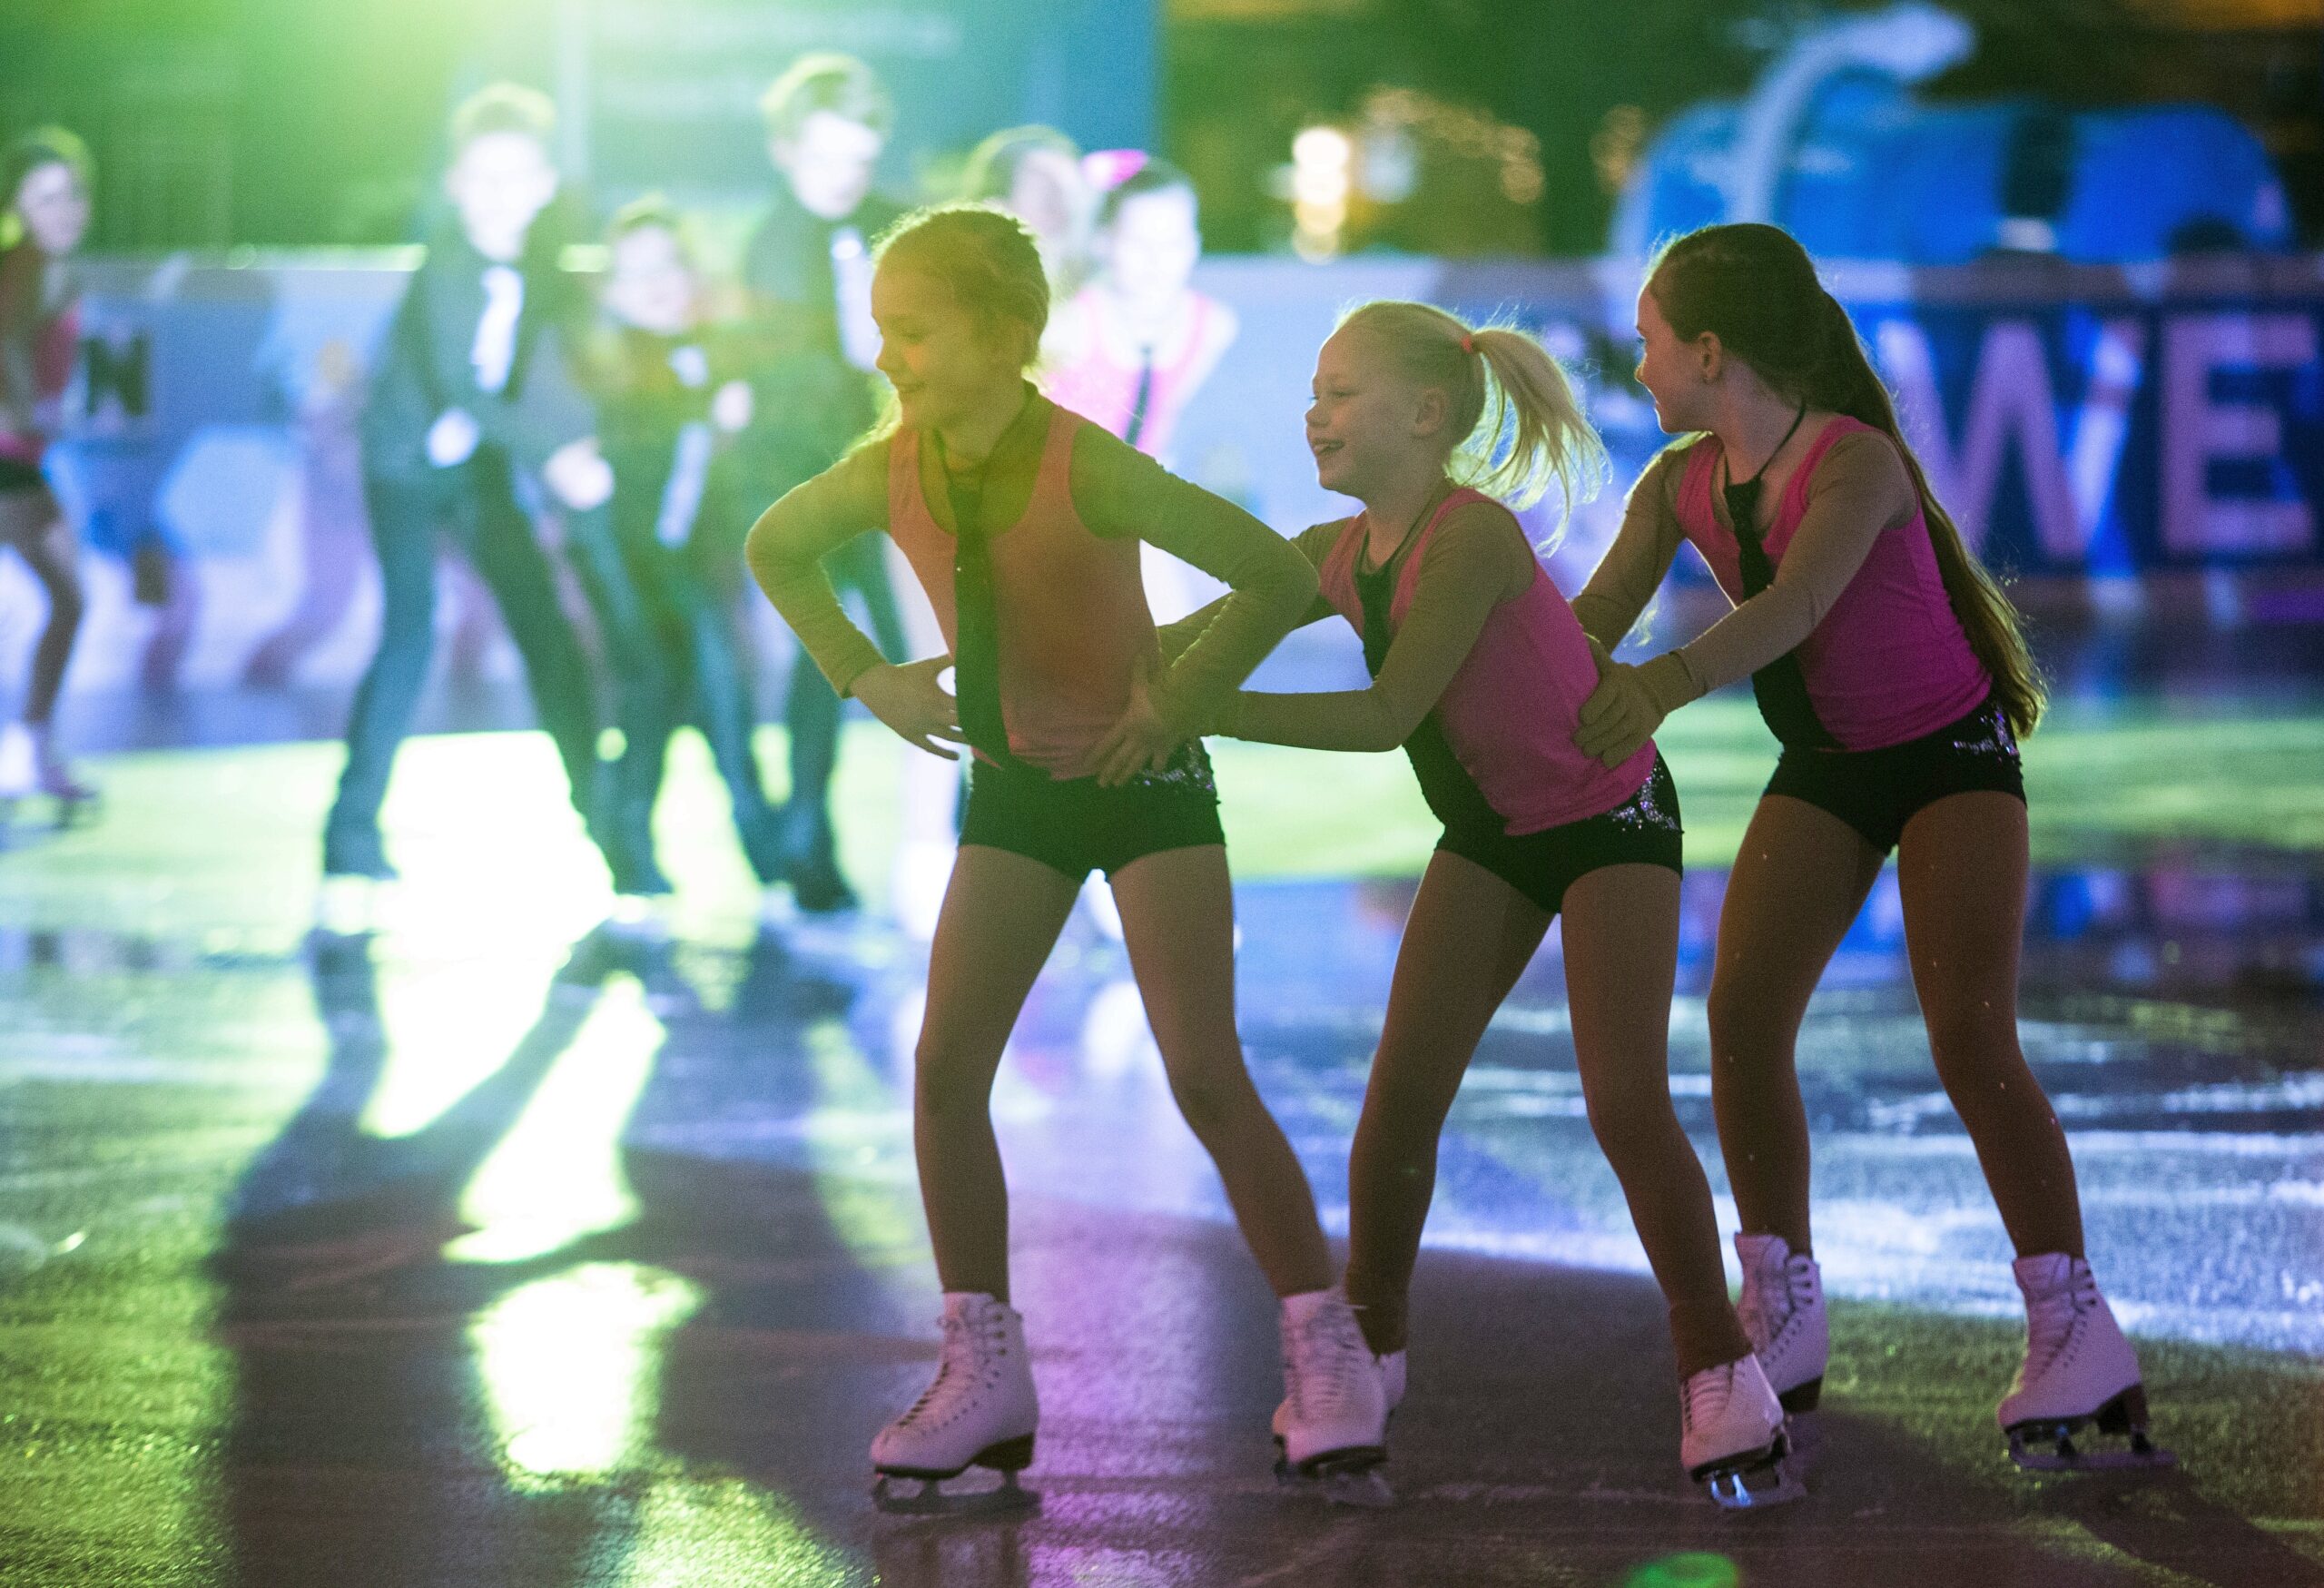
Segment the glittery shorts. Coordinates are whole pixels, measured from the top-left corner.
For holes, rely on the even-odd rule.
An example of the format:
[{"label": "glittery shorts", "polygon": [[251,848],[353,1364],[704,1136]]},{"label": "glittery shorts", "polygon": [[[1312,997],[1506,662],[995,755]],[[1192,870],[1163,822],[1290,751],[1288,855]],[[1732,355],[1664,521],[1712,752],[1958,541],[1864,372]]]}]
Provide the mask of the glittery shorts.
[{"label": "glittery shorts", "polygon": [[1868,751],[1786,748],[1765,793],[1799,799],[1838,817],[1883,854],[1895,847],[1910,818],[1928,805],[1956,794],[1990,790],[2024,800],[2020,749],[2001,703],[1992,696],[1954,724],[1903,744]]},{"label": "glittery shorts", "polygon": [[1588,873],[1614,864],[1646,863],[1682,872],[1683,833],[1679,798],[1667,765],[1659,754],[1648,780],[1626,804],[1597,815],[1533,833],[1514,836],[1497,832],[1448,828],[1436,847],[1483,867],[1553,916],[1560,912],[1567,888]]},{"label": "glittery shorts", "polygon": [[979,760],[972,762],[960,833],[960,843],[997,848],[1033,859],[1078,881],[1094,870],[1110,876],[1134,861],[1165,850],[1225,843],[1210,764],[1199,741],[1188,741],[1159,774],[1143,774],[1118,787],[1101,788],[1095,778],[1055,780],[1034,769]]}]

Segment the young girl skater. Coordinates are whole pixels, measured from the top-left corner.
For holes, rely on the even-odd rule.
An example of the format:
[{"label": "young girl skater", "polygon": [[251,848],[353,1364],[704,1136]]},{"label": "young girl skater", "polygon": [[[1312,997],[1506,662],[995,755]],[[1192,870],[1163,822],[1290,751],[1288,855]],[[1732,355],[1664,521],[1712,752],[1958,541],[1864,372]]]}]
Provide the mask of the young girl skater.
[{"label": "young girl skater", "polygon": [[[1308,529],[1297,543],[1321,574],[1311,622],[1338,611],[1361,636],[1373,685],[1359,692],[1234,695],[1213,725],[1233,737],[1337,751],[1405,751],[1443,833],[1411,909],[1351,1158],[1349,1294],[1381,1366],[1391,1406],[1403,1391],[1407,1291],[1433,1191],[1438,1136],[1486,1025],[1561,912],[1575,1052],[1593,1129],[1619,1179],[1669,1309],[1681,1386],[1683,1465],[1722,1506],[1764,1506],[1801,1494],[1787,1467],[1783,1415],[1728,1299],[1709,1187],[1669,1100],[1666,1034],[1677,960],[1682,838],[1669,774],[1649,742],[1603,767],[1570,740],[1597,671],[1581,629],[1499,494],[1527,502],[1554,480],[1571,501],[1605,469],[1604,454],[1563,373],[1536,340],[1511,329],[1473,330],[1443,310],[1412,302],[1372,302],[1349,315],[1319,352],[1306,434],[1322,485],[1363,503],[1360,515]],[[1166,635],[1166,646],[1205,630],[1207,608]]]},{"label": "young girl skater", "polygon": [[1709,1008],[1718,1128],[1741,1220],[1742,1316],[1778,1393],[1797,1410],[1817,1404],[1828,1346],[1819,1275],[1810,1247],[1807,1127],[1794,1065],[1794,1040],[1817,979],[1894,848],[1915,981],[1938,1072],[1972,1139],[2014,1248],[2029,1321],[2026,1360],[1997,1412],[2014,1458],[2027,1466],[2091,1465],[2073,1440],[2084,1423],[2129,1438],[2118,1459],[2152,1460],[2139,1369],[2085,1263],[2074,1173],[2062,1129],[2018,1048],[2014,1007],[2029,842],[2016,736],[2035,725],[2044,697],[2014,612],[1933,496],[1849,321],[1796,240],[1771,225],[1709,226],[1673,242],[1656,261],[1637,305],[1643,383],[1664,431],[1703,433],[1666,451],[1635,487],[1619,538],[1573,607],[1595,643],[1610,649],[1630,628],[1685,538],[1699,549],[1737,608],[1693,642],[1638,666],[1607,663],[1575,742],[1610,766],[1623,763],[1671,709],[1747,675],[1783,754],[1746,835],[1726,893]]},{"label": "young girl skater", "polygon": [[27,133],[0,153],[0,542],[17,552],[43,585],[48,602],[48,617],[34,653],[21,720],[0,725],[0,801],[12,801],[37,792],[54,798],[64,819],[94,796],[73,769],[54,738],[53,715],[84,611],[77,537],[43,475],[43,460],[74,359],[79,316],[65,268],[91,223],[90,163],[85,144],[67,131],[51,127]]},{"label": "young girl skater", "polygon": [[[1025,380],[1048,315],[1049,290],[1036,245],[1020,223],[988,208],[954,205],[910,218],[881,246],[872,288],[881,370],[897,394],[896,423],[770,508],[751,531],[746,552],[755,577],[830,681],[919,749],[966,744],[973,757],[959,855],[936,928],[913,1090],[916,1157],[944,1299],[940,1366],[928,1392],[877,1436],[871,1455],[881,1478],[949,1478],[973,1463],[1013,1474],[1031,1460],[1038,1412],[1020,1316],[1009,1306],[1007,1191],[988,1110],[992,1076],[1020,1007],[1091,870],[1110,878],[1147,1014],[1182,1112],[1217,1165],[1243,1232],[1282,1302],[1292,1461],[1309,1469],[1377,1462],[1384,1421],[1379,1381],[1332,1269],[1303,1170],[1247,1077],[1235,1025],[1230,886],[1208,762],[1184,725],[1236,686],[1313,599],[1314,577],[1289,546],[1240,510],[1176,478],[1098,427],[1041,398]],[[871,528],[891,534],[922,581],[953,654],[892,666],[845,616],[818,564],[833,548]],[[1232,587],[1214,622],[1127,712],[1157,646],[1137,575],[1140,541],[1162,544]],[[1106,788],[1094,776],[1101,740],[1159,764]],[[957,700],[936,682],[946,666],[956,669]]]}]

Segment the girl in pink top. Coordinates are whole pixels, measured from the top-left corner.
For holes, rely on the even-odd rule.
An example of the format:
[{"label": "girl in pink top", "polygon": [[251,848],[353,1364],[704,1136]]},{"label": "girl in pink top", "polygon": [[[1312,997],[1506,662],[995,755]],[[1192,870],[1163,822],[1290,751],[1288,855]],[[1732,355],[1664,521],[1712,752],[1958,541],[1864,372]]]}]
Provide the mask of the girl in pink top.
[{"label": "girl in pink top", "polygon": [[43,475],[43,460],[74,359],[79,318],[65,270],[91,222],[90,163],[85,144],[61,128],[45,128],[23,136],[0,153],[0,542],[21,556],[44,588],[50,610],[34,654],[21,722],[0,726],[0,799],[38,792],[53,796],[66,814],[94,794],[75,775],[53,738],[53,715],[84,610],[77,537]]},{"label": "girl in pink top", "polygon": [[[1304,1170],[1247,1075],[1236,1028],[1231,891],[1208,761],[1189,729],[1270,650],[1314,597],[1312,571],[1277,535],[1034,390],[1025,380],[1048,314],[1048,287],[1034,241],[1019,222],[988,208],[955,205],[906,219],[881,245],[872,291],[881,370],[897,393],[896,422],[767,509],[749,534],[752,571],[833,686],[922,750],[965,744],[973,756],[958,858],[935,931],[913,1096],[916,1159],[944,1301],[942,1360],[933,1385],[873,1441],[872,1462],[885,1478],[943,1479],[974,1463],[1012,1473],[1031,1461],[1038,1411],[1020,1317],[1009,1306],[1007,1193],[989,1111],[990,1089],[1016,1017],[1091,870],[1107,873],[1121,914],[1128,953],[1175,1096],[1218,1168],[1245,1235],[1279,1297],[1292,1420],[1285,1455],[1310,1471],[1377,1463],[1385,1413],[1354,1314],[1338,1289]],[[848,621],[821,568],[830,551],[872,528],[894,537],[931,597],[951,654],[894,666]],[[1209,629],[1162,670],[1137,573],[1140,542],[1154,541],[1212,572],[1232,589]]]},{"label": "girl in pink top", "polygon": [[[1405,751],[1444,832],[1413,902],[1350,1161],[1349,1297],[1358,1306],[1392,1405],[1402,1395],[1408,1287],[1433,1191],[1438,1136],[1477,1042],[1556,917],[1561,914],[1573,1045],[1593,1129],[1617,1174],[1669,1311],[1684,1415],[1682,1464],[1724,1505],[1766,1505],[1800,1493],[1789,1472],[1782,1412],[1728,1301],[1709,1189],[1669,1098],[1666,1039],[1679,938],[1682,840],[1675,790],[1650,742],[1604,765],[1571,742],[1598,674],[1587,637],[1497,491],[1524,502],[1555,480],[1571,500],[1604,469],[1604,454],[1563,373],[1538,342],[1514,330],[1478,329],[1421,303],[1374,302],[1351,313],[1319,352],[1306,432],[1321,483],[1364,504],[1357,517],[1312,528],[1297,542],[1321,576],[1309,622],[1339,613],[1363,637],[1371,686],[1331,695],[1237,694],[1211,725],[1235,737],[1339,751]],[[1165,652],[1204,631],[1207,609],[1166,633]]]},{"label": "girl in pink top", "polygon": [[1701,433],[1667,451],[1634,488],[1621,534],[1574,607],[1595,644],[1610,650],[1633,625],[1683,538],[1695,544],[1737,607],[1697,640],[1634,667],[1612,662],[1582,714],[1579,746],[1620,765],[1674,707],[1747,674],[1784,751],[1744,839],[1727,890],[1709,1004],[1716,1116],[1742,1226],[1743,1317],[1777,1389],[1795,1409],[1816,1405],[1828,1349],[1819,1271],[1810,1253],[1808,1135],[1792,1052],[1810,993],[1894,847],[1915,980],[1939,1076],[1970,1134],[2014,1245],[2029,1317],[2027,1361],[1997,1411],[2014,1457],[2032,1467],[2077,1465],[2073,1435],[2086,1423],[2128,1439],[2120,1459],[2152,1460],[2140,1371],[2084,1261],[2074,1173],[2063,1130],[2020,1051],[2016,1028],[2017,964],[2028,862],[2028,830],[2016,736],[2035,725],[2044,698],[2014,614],[1930,492],[1845,311],[1820,287],[1808,255],[1779,228],[1734,223],[1681,237],[1659,256],[1637,302],[1642,382],[1665,431]]},{"label": "girl in pink top", "polygon": [[[1170,467],[1177,423],[1239,332],[1234,310],[1192,286],[1191,276],[1202,252],[1196,193],[1187,174],[1165,161],[1129,153],[1140,163],[1100,201],[1091,250],[1098,274],[1061,307],[1046,348],[1044,390],[1054,400],[1088,418]],[[1165,621],[1184,616],[1203,599],[1183,562],[1149,551],[1143,570],[1150,597]]]},{"label": "girl in pink top", "polygon": [[1099,273],[1063,307],[1051,335],[1052,360],[1043,383],[1049,397],[1167,463],[1177,419],[1238,333],[1234,310],[1192,287],[1191,277],[1201,250],[1196,197],[1189,177],[1167,162],[1148,158],[1100,201],[1093,249]]}]

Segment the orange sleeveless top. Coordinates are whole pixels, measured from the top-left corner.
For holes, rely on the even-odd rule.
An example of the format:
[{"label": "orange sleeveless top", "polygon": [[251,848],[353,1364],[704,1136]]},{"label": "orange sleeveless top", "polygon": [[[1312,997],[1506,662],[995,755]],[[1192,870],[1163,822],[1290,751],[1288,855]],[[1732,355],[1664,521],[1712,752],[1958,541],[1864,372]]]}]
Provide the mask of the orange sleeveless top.
[{"label": "orange sleeveless top", "polygon": [[[1159,654],[1139,572],[1139,541],[1098,537],[1082,522],[1071,501],[1068,474],[1075,434],[1088,419],[1053,405],[1031,499],[1016,523],[990,532],[1000,640],[999,670],[1003,719],[1013,755],[1059,779],[1093,775],[1092,753],[1125,709],[1137,660]],[[889,533],[911,564],[931,604],[949,648],[956,645],[953,538],[931,512],[921,478],[921,435],[907,428],[891,438],[889,468]]]}]

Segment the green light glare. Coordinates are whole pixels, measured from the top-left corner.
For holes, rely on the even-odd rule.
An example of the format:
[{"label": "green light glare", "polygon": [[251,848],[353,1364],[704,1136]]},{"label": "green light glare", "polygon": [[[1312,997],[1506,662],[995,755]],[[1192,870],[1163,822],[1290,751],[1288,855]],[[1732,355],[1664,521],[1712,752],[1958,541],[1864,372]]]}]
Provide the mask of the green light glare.
[{"label": "green light glare", "polygon": [[596,1263],[523,1286],[477,1318],[468,1330],[489,1415],[507,1468],[512,1479],[599,1477],[644,1458],[659,1388],[661,1339],[701,1305],[701,1291],[690,1280],[657,1268],[629,1263]]},{"label": "green light glare", "polygon": [[833,1583],[863,1580],[866,1573],[848,1551],[816,1535],[793,1501],[781,1492],[737,1477],[695,1477],[684,1482],[656,1482],[639,1507],[636,1538],[618,1582],[625,1588],[770,1588],[776,1584]]},{"label": "green light glare", "polygon": [[921,1215],[910,1167],[911,1123],[909,1111],[856,1045],[843,1021],[830,1019],[817,1022],[804,1032],[803,1045],[817,1084],[818,1104],[809,1119],[807,1143],[815,1190],[835,1235],[865,1267],[891,1267],[918,1260],[921,1250]]},{"label": "green light glare", "polygon": [[389,1139],[422,1129],[504,1063],[540,1013],[542,991],[562,959],[553,948],[512,962],[513,955],[415,964],[399,955],[381,954],[379,979],[379,1011],[387,1052],[378,1083],[366,1104],[361,1123],[366,1133]]},{"label": "green light glare", "polygon": [[619,1163],[618,1140],[629,1113],[650,1075],[665,1031],[645,1006],[642,986],[626,975],[609,981],[589,1017],[510,1130],[479,1169],[462,1197],[461,1215],[476,1230],[446,1248],[448,1261],[511,1263],[552,1253],[587,1235],[625,1223],[637,1208]]},{"label": "green light glare", "polygon": [[1728,1558],[1714,1553],[1695,1552],[1669,1556],[1640,1565],[1623,1579],[1623,1588],[1735,1588],[1741,1579],[1738,1567]]}]

